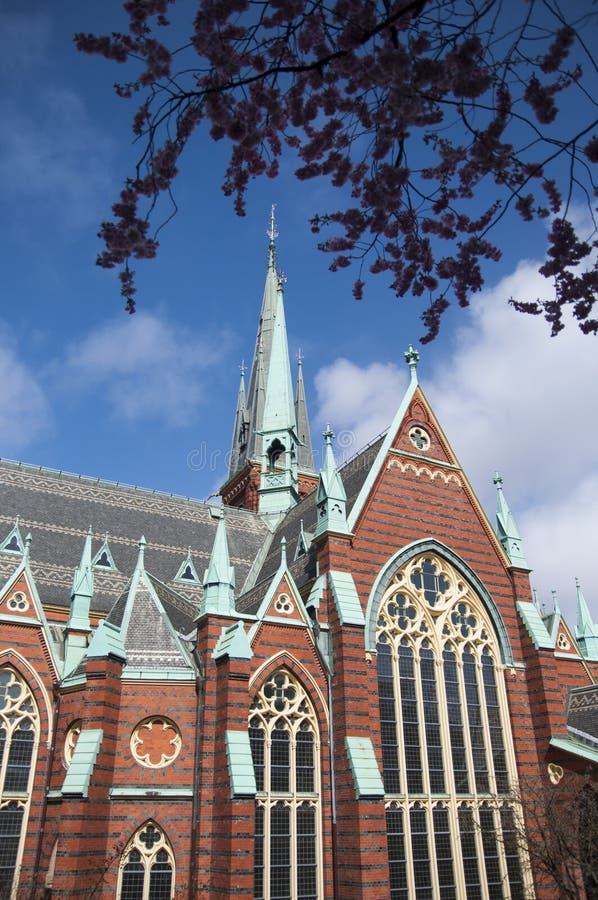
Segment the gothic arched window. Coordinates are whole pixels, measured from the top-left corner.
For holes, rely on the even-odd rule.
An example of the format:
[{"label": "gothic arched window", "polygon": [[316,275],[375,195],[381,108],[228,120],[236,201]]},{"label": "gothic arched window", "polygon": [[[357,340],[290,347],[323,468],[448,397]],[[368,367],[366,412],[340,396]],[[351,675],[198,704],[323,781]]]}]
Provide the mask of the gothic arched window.
[{"label": "gothic arched window", "polygon": [[280,670],[265,683],[256,695],[250,714],[249,731],[257,790],[256,799],[254,875],[254,899],[259,900],[318,900],[322,897],[319,733],[314,709],[302,686],[285,670]]},{"label": "gothic arched window", "polygon": [[489,616],[480,598],[459,572],[437,554],[427,553],[413,557],[394,574],[381,599],[376,628],[378,676],[391,900],[479,898],[519,900],[527,896],[519,850],[521,832],[519,807],[514,802],[514,761],[498,643]]},{"label": "gothic arched window", "polygon": [[163,832],[154,822],[150,821],[137,831],[125,849],[121,861],[119,876],[119,900],[171,900],[174,896],[174,860],[171,848]]},{"label": "gothic arched window", "polygon": [[0,669],[0,885],[14,887],[23,846],[39,737],[39,713],[33,696],[27,685],[13,669],[7,667]]}]

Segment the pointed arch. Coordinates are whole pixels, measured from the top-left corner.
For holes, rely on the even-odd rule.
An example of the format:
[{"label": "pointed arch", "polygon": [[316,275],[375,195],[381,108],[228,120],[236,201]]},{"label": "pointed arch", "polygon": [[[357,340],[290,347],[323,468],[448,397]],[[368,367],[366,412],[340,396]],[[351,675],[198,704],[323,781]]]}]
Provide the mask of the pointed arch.
[{"label": "pointed arch", "polygon": [[402,900],[408,896],[448,897],[482,896],[484,884],[494,899],[522,900],[530,894],[529,869],[515,835],[520,832],[521,809],[516,800],[517,778],[501,652],[500,633],[491,614],[487,592],[482,597],[479,579],[447,559],[446,547],[440,555],[437,543],[429,541],[396,555],[371,595],[376,604],[367,611],[375,635],[391,900]]},{"label": "pointed arch", "polygon": [[38,704],[27,682],[13,665],[0,664],[0,845],[2,849],[0,860],[0,884],[11,887],[14,892],[18,883],[31,800],[40,735],[40,717]]},{"label": "pointed arch", "polygon": [[117,894],[118,900],[172,900],[175,895],[175,859],[172,846],[165,833],[154,819],[147,819],[137,830],[129,840],[123,852],[119,867]]},{"label": "pointed arch", "polygon": [[477,575],[464,560],[437,539],[427,539],[409,544],[392,556],[378,574],[370,593],[366,613],[366,622],[365,633],[366,651],[373,652],[376,647],[376,630],[378,613],[384,593],[390,582],[409,560],[416,556],[432,553],[445,560],[467,581],[484,606],[490,618],[498,640],[502,664],[509,666],[514,665],[513,655],[508,634],[502,617],[491,595]]},{"label": "pointed arch", "polygon": [[319,686],[311,674],[301,662],[293,655],[287,651],[281,651],[263,662],[253,673],[249,682],[249,687],[252,692],[257,692],[275,671],[286,668],[298,679],[314,706],[318,717],[320,730],[329,728],[329,714],[327,702]]},{"label": "pointed arch", "polygon": [[316,710],[303,686],[288,668],[277,668],[260,686],[254,696],[249,715],[249,735],[256,785],[254,855],[254,900],[267,900],[271,897],[278,896],[294,900],[315,900],[323,895],[321,783],[321,743]]}]

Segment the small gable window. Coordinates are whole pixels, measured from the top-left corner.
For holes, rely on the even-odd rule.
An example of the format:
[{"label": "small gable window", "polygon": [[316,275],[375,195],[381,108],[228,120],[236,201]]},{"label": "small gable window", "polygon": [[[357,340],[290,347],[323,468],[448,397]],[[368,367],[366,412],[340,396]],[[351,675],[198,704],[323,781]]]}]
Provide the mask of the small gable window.
[{"label": "small gable window", "polygon": [[110,549],[108,542],[108,536],[106,535],[104,542],[96,554],[92,562],[93,567],[106,570],[116,570],[116,568]]},{"label": "small gable window", "polygon": [[12,529],[0,544],[0,552],[19,554],[24,553],[24,547],[19,528],[18,516],[14,526]]},{"label": "small gable window", "polygon": [[148,822],[134,836],[123,853],[119,875],[119,900],[171,900],[174,896],[174,858],[170,845],[161,829],[153,822]]},{"label": "small gable window", "polygon": [[181,565],[174,579],[175,582],[199,583],[199,579],[191,557],[191,548],[189,548],[187,556]]}]

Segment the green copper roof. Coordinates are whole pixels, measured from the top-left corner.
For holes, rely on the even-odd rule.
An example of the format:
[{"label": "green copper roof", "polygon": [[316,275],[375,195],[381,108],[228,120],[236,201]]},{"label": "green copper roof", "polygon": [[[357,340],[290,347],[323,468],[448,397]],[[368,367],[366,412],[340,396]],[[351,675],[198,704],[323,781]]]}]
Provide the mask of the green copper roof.
[{"label": "green copper roof", "polygon": [[547,649],[554,650],[556,634],[554,639],[547,629],[543,619],[537,607],[532,603],[518,601],[517,608],[521,616],[527,631],[536,649]]},{"label": "green copper roof", "polygon": [[300,470],[313,472],[314,468],[313,455],[309,422],[303,375],[303,359],[300,351],[298,357],[298,363],[297,378],[295,392],[295,411],[296,431],[299,442],[298,451],[298,464]]},{"label": "green copper roof", "polygon": [[367,737],[346,736],[345,743],[353,778],[357,798],[366,797],[384,797],[384,788],[371,739]]},{"label": "green copper roof", "polygon": [[103,737],[103,729],[83,729],[80,733],[73,754],[71,762],[64,779],[62,787],[62,794],[88,796],[88,788]]},{"label": "green copper roof", "polygon": [[253,654],[248,637],[245,631],[243,622],[239,621],[223,628],[212,655],[215,660],[227,656],[231,658],[242,659],[248,659],[252,658]]},{"label": "green copper roof", "polygon": [[249,461],[261,456],[262,443],[260,434],[262,430],[266,380],[269,372],[279,284],[276,266],[275,240],[277,235],[274,219],[274,208],[273,206],[268,231],[269,242],[266,280],[265,284],[246,401],[247,430],[245,446],[232,456],[229,468],[229,479]]},{"label": "green copper roof", "polygon": [[242,363],[240,379],[232,438],[229,471],[229,477],[235,474],[239,467],[239,462],[242,454],[246,446],[248,437],[249,417],[246,404],[245,391],[245,370],[244,363]]},{"label": "green copper roof", "polygon": [[332,439],[334,435],[329,424],[323,434],[326,442],[324,464],[320,472],[317,493],[317,520],[315,536],[327,531],[349,533],[346,514],[346,494],[343,483],[337,468],[332,447]]},{"label": "green copper roof", "polygon": [[577,611],[576,636],[578,645],[583,656],[587,659],[593,661],[598,661],[598,624],[594,623],[585,599],[578,579],[576,577]]},{"label": "green copper roof", "polygon": [[234,570],[230,563],[224,515],[220,515],[209,564],[204,575],[203,585],[204,589],[201,604],[201,614],[208,613],[218,613],[226,615],[234,611],[234,591],[235,581]]},{"label": "green copper roof", "polygon": [[550,746],[556,749],[565,751],[594,763],[598,765],[598,751],[588,745],[568,737],[564,738],[552,737],[550,741]]},{"label": "green copper roof", "polygon": [[523,551],[521,539],[513,516],[505,499],[502,487],[503,479],[497,471],[494,480],[497,490],[496,533],[512,565],[520,568],[529,569]]},{"label": "green copper roof", "polygon": [[226,748],[231,790],[231,797],[250,796],[255,796],[256,790],[256,784],[252,757],[249,738],[247,731],[227,730],[226,735]]},{"label": "green copper roof", "polygon": [[122,639],[121,631],[118,627],[102,619],[98,626],[85,653],[86,658],[101,658],[114,657],[121,660],[122,662],[126,662],[126,654]]},{"label": "green copper roof", "polygon": [[352,574],[348,572],[330,570],[328,574],[333,596],[340,618],[341,624],[349,624],[365,626],[365,619]]},{"label": "green copper roof", "polygon": [[93,576],[91,546],[92,542],[91,527],[86,535],[80,563],[75,570],[71,595],[71,607],[68,628],[90,631],[89,615],[90,603],[93,596]]},{"label": "green copper roof", "polygon": [[278,284],[271,342],[271,353],[266,375],[266,387],[264,409],[261,430],[266,434],[271,431],[296,430],[295,409],[291,376],[283,296],[282,283]]}]

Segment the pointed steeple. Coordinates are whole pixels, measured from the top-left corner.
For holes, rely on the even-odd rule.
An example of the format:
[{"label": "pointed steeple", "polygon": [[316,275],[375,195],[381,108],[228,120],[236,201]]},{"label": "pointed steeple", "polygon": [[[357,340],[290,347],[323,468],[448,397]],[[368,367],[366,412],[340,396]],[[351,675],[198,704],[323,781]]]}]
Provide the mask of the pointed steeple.
[{"label": "pointed steeple", "polygon": [[493,480],[497,490],[496,533],[512,565],[519,568],[529,569],[523,551],[522,542],[513,516],[505,499],[502,487],[503,481],[502,476],[497,472]]},{"label": "pointed steeple", "polygon": [[241,371],[236,410],[231,446],[229,470],[229,477],[236,472],[239,467],[239,459],[246,449],[248,437],[249,417],[246,404],[245,391],[245,365],[243,360],[240,367]]},{"label": "pointed steeple", "polygon": [[259,436],[262,426],[265,384],[269,368],[278,294],[278,278],[276,268],[276,254],[275,241],[278,234],[275,224],[274,215],[275,206],[272,206],[269,227],[267,232],[269,240],[266,278],[251,370],[249,380],[246,403],[248,415],[247,441],[244,450],[238,454],[236,461],[236,469],[233,469],[232,460],[229,469],[229,479],[248,462],[259,456],[261,452],[261,443]]},{"label": "pointed steeple", "polygon": [[580,651],[585,658],[591,660],[598,660],[598,624],[594,623],[582,591],[579,580],[576,577],[577,609],[576,638]]},{"label": "pointed steeple", "polygon": [[89,616],[90,603],[93,596],[93,589],[94,583],[92,565],[92,532],[91,525],[86,536],[80,562],[75,570],[71,595],[71,609],[68,627],[90,629]]},{"label": "pointed steeple", "polygon": [[298,362],[297,379],[295,393],[295,415],[297,436],[299,440],[298,453],[298,466],[300,470],[312,472],[314,464],[310,431],[302,368],[303,358],[300,350],[297,361]]},{"label": "pointed steeple", "polygon": [[[268,254],[266,280],[247,394],[243,382],[238,395],[229,477],[229,482],[248,465],[252,465],[250,481],[228,486],[223,492],[225,502],[234,505],[256,504],[255,488],[257,487],[257,512],[272,519],[280,516],[296,503],[299,497],[298,471],[313,475],[313,457],[301,365],[295,395],[292,384],[283,295],[284,275],[277,273],[276,246],[277,230],[272,206],[268,231]],[[301,435],[297,434],[297,417],[301,426]]]},{"label": "pointed steeple", "polygon": [[280,277],[278,285],[269,363],[266,382],[266,391],[262,427],[262,432],[296,429],[295,410],[292,385],[283,297],[283,281]]},{"label": "pointed steeple", "polygon": [[328,531],[344,534],[349,534],[346,515],[346,494],[343,483],[337,468],[332,447],[332,440],[335,436],[328,424],[323,436],[326,442],[324,464],[320,473],[316,499],[318,515],[315,537]]},{"label": "pointed steeple", "polygon": [[66,675],[74,670],[79,664],[87,648],[88,636],[91,631],[89,616],[90,606],[93,595],[92,538],[92,531],[90,527],[86,536],[80,562],[74,573],[71,595],[71,603],[69,619],[67,624],[64,657],[63,675]]},{"label": "pointed steeple", "polygon": [[217,613],[225,615],[234,614],[234,592],[235,580],[234,569],[230,563],[227,536],[224,516],[220,515],[209,564],[204,575],[203,585],[204,589],[201,604],[201,614],[208,613]]}]

